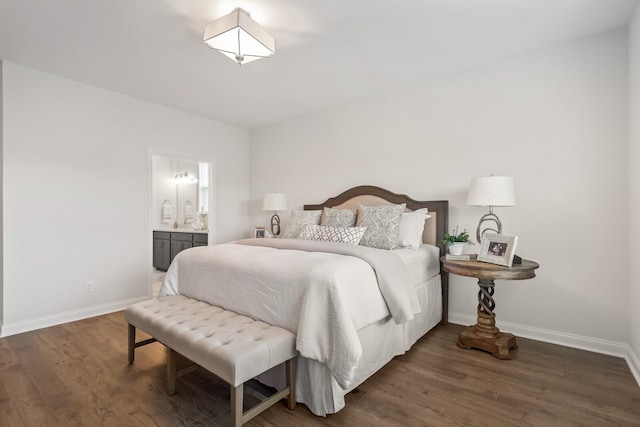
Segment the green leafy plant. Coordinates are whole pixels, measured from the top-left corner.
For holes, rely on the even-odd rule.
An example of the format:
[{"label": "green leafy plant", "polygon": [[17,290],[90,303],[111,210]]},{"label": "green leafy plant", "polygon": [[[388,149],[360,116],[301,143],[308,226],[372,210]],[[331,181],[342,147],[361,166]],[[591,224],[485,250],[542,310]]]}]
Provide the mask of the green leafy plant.
[{"label": "green leafy plant", "polygon": [[443,237],[442,243],[446,245],[450,245],[456,242],[465,242],[465,243],[469,241],[469,235],[466,229],[462,232],[458,233],[458,227],[457,225],[452,234],[445,233]]}]

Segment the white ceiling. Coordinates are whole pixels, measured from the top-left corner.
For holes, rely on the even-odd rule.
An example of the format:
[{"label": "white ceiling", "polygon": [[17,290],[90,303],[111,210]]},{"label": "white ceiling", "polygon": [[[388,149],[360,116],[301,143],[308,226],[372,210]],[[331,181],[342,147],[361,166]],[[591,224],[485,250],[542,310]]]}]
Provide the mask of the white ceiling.
[{"label": "white ceiling", "polygon": [[[0,0],[0,58],[96,86],[251,129],[263,125],[440,78],[453,73],[492,62],[508,56],[625,26],[639,0],[230,0]],[[231,11],[238,6],[248,10],[254,19],[273,34],[276,40],[275,56],[240,67],[202,42],[202,35],[207,23]]]}]

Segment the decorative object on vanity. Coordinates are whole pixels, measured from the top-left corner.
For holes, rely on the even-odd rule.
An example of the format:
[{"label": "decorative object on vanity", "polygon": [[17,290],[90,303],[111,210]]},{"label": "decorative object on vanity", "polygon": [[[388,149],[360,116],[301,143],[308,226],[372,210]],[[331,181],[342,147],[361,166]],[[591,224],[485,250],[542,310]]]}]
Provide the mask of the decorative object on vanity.
[{"label": "decorative object on vanity", "polygon": [[458,227],[457,225],[452,234],[445,233],[442,240],[442,243],[447,246],[450,254],[455,255],[462,255],[464,244],[469,241],[469,235],[466,229],[462,232],[458,234]]},{"label": "decorative object on vanity", "polygon": [[250,13],[240,8],[236,8],[229,14],[209,23],[205,28],[204,41],[209,47],[217,50],[240,65],[273,55],[275,51],[275,44],[273,36],[251,18]]},{"label": "decorative object on vanity", "polygon": [[517,243],[517,236],[513,236],[487,233],[483,235],[480,248],[477,259],[479,261],[511,267],[514,261],[515,250]]},{"label": "decorative object on vanity", "polygon": [[[476,237],[478,242],[480,242],[484,233],[491,232],[498,234],[502,234],[502,225],[497,215],[493,213],[493,208],[497,206],[511,207],[516,205],[515,199],[514,182],[512,177],[500,176],[492,176],[476,178],[472,179],[468,192],[467,206],[489,206],[489,212],[481,217],[478,225]],[[495,228],[491,228],[491,226],[483,223],[495,223]]]},{"label": "decorative object on vanity", "polygon": [[265,238],[266,236],[266,227],[255,227],[254,230],[254,238]]},{"label": "decorative object on vanity", "polygon": [[184,173],[176,174],[174,180],[175,183],[180,185],[184,185],[195,184],[198,182],[197,178],[191,176],[185,171]]},{"label": "decorative object on vanity", "polygon": [[477,278],[479,287],[477,313],[477,323],[460,332],[457,344],[462,349],[476,349],[488,352],[498,359],[510,359],[509,350],[517,348],[516,338],[513,334],[501,332],[495,325],[495,317],[494,310],[496,305],[493,297],[495,284],[495,280],[523,280],[535,277],[535,269],[540,267],[536,262],[524,260],[520,264],[510,267],[502,266],[475,261],[448,260],[442,256],[443,270],[453,274]]},{"label": "decorative object on vanity", "polygon": [[280,235],[280,218],[277,212],[282,211],[287,209],[287,202],[286,195],[282,193],[272,192],[274,193],[265,193],[263,200],[263,210],[273,211],[273,215],[271,219],[271,232],[275,238]]},{"label": "decorative object on vanity", "polygon": [[208,226],[207,224],[208,220],[208,213],[203,211],[201,212],[196,214],[194,222],[192,225],[194,229],[199,230],[207,230]]}]

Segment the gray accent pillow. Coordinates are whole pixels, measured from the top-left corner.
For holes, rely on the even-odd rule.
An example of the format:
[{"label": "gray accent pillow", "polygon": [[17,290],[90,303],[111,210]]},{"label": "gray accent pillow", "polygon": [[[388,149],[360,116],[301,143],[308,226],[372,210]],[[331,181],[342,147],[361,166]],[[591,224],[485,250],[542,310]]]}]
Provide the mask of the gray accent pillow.
[{"label": "gray accent pillow", "polygon": [[400,225],[406,204],[394,205],[371,207],[360,206],[358,210],[357,222],[357,226],[366,227],[366,230],[360,242],[360,245],[383,249],[394,249],[398,247]]},{"label": "gray accent pillow", "polygon": [[341,227],[351,227],[355,226],[356,222],[356,212],[350,209],[337,209],[325,207],[322,215],[320,225],[324,226]]},{"label": "gray accent pillow", "polygon": [[365,227],[339,227],[315,225],[306,225],[300,235],[300,239],[345,243],[357,245],[361,239],[365,231]]},{"label": "gray accent pillow", "polygon": [[283,238],[297,239],[306,225],[319,225],[322,212],[321,210],[292,210],[286,229],[283,235]]}]

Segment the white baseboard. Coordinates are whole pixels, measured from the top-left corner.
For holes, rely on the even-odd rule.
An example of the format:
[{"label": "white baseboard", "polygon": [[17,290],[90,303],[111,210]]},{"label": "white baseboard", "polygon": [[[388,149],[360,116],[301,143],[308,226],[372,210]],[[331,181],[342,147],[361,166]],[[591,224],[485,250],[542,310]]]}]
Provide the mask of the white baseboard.
[{"label": "white baseboard", "polygon": [[637,354],[633,350],[629,345],[626,354],[625,359],[629,367],[639,386],[640,386],[640,360]]},{"label": "white baseboard", "polygon": [[[630,368],[631,372],[640,387],[640,360],[629,344],[603,340],[595,338],[538,328],[507,322],[496,321],[496,326],[517,336],[550,343],[594,352],[624,358]],[[449,322],[462,325],[472,325],[476,323],[476,317],[458,313],[449,313]]]},{"label": "white baseboard", "polygon": [[149,299],[149,297],[139,297],[131,299],[118,301],[112,303],[84,308],[80,309],[56,314],[2,325],[0,332],[0,337],[4,337],[70,322],[123,310],[131,304]]},{"label": "white baseboard", "polygon": [[[544,329],[513,323],[496,321],[496,326],[517,336],[550,343],[594,352],[618,357],[625,358],[630,348],[629,344],[604,340],[561,332]],[[476,323],[476,317],[457,313],[449,313],[449,322],[464,325],[472,325]]]}]

